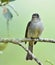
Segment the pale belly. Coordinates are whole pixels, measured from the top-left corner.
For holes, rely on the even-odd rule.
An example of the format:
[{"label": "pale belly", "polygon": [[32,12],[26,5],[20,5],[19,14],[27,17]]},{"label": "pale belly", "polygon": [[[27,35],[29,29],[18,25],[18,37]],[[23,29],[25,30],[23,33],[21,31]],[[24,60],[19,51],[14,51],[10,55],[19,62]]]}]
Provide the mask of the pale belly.
[{"label": "pale belly", "polygon": [[41,22],[39,23],[37,23],[31,24],[28,30],[28,35],[29,39],[30,37],[34,38],[38,38],[41,34],[43,30],[43,26]]}]

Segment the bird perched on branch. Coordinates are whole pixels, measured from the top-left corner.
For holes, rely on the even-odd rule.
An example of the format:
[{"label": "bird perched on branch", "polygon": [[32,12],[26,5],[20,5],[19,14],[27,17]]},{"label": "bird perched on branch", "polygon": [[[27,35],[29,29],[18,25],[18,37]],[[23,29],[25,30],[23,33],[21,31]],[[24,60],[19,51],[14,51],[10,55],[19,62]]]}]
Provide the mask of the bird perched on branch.
[{"label": "bird perched on branch", "polygon": [[[35,38],[39,38],[39,37],[41,34],[43,30],[44,29],[43,24],[41,21],[40,17],[38,13],[34,13],[32,16],[31,22],[30,20],[29,23],[27,25],[25,34],[25,38],[29,38],[34,39]],[[37,41],[30,41],[29,44],[28,48],[33,54],[33,44],[36,44]],[[28,53],[27,52],[26,60],[32,60],[33,59],[31,55]],[[26,43],[26,42],[25,41],[25,43]]]}]

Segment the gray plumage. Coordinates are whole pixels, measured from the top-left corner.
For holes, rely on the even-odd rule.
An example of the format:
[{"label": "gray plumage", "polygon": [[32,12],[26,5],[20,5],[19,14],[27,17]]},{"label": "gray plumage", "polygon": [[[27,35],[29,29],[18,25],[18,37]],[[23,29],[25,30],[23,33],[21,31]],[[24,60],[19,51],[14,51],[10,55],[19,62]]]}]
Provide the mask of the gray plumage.
[{"label": "gray plumage", "polygon": [[[40,16],[39,18],[39,14],[36,13],[32,15],[32,18],[30,22],[28,23],[25,34],[25,38],[39,38],[43,30],[44,29],[43,24],[41,21]],[[33,44],[37,43],[32,41],[30,42],[29,43],[28,49],[33,53]],[[31,55],[28,53],[27,52],[26,60],[32,60],[33,59]],[[26,42],[25,41],[25,43],[26,43]]]}]

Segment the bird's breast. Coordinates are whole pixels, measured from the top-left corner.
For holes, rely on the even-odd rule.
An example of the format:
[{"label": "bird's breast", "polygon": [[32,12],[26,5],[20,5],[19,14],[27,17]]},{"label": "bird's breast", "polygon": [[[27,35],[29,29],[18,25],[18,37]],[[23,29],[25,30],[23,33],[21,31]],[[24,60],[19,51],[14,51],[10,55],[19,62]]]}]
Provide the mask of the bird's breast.
[{"label": "bird's breast", "polygon": [[29,27],[28,32],[28,37],[36,37],[34,38],[39,37],[43,30],[43,26],[42,22],[32,22]]}]

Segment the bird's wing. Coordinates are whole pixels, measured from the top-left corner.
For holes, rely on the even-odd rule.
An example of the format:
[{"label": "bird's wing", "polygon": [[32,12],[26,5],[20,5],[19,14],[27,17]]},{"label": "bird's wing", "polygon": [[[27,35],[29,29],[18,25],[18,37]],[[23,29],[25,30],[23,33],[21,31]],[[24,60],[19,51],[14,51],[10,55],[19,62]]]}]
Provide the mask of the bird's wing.
[{"label": "bird's wing", "polygon": [[[25,38],[27,38],[28,30],[28,29],[30,25],[31,21],[27,24],[27,25],[25,33]],[[25,43],[26,45],[26,42]]]},{"label": "bird's wing", "polygon": [[28,29],[30,25],[31,21],[30,21],[27,25],[25,33],[25,38],[27,38]]}]

